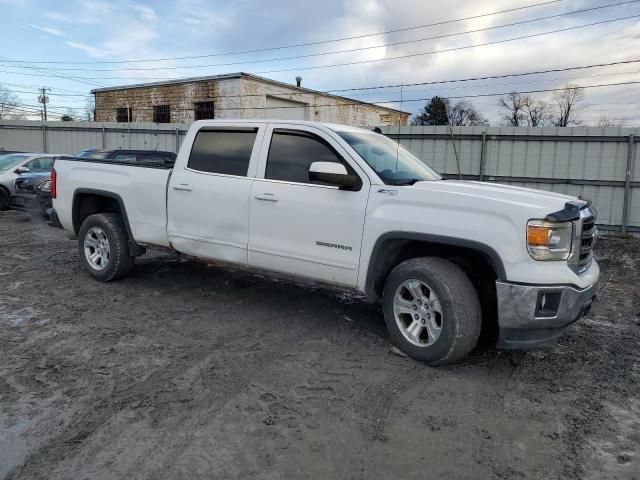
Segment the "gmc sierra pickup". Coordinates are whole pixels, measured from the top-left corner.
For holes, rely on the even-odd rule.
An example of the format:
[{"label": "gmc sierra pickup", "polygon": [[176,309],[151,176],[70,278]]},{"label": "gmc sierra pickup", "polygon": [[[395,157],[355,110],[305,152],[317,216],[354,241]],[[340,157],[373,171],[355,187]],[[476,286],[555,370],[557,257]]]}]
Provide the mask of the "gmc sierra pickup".
[{"label": "gmc sierra pickup", "polygon": [[452,363],[466,356],[475,347],[482,329],[497,332],[499,348],[528,348],[550,343],[570,324],[587,312],[595,296],[600,269],[591,255],[596,236],[595,211],[587,201],[550,192],[479,182],[446,180],[406,149],[379,133],[341,125],[291,121],[205,121],[195,122],[189,129],[174,166],[158,163],[146,165],[124,164],[105,159],[80,158],[56,161],[52,175],[53,221],[77,236],[80,259],[93,278],[107,282],[129,273],[135,257],[144,253],[147,246],[164,247],[185,255],[294,275],[360,291],[371,301],[381,300],[384,318],[393,342],[411,357],[434,365]]}]

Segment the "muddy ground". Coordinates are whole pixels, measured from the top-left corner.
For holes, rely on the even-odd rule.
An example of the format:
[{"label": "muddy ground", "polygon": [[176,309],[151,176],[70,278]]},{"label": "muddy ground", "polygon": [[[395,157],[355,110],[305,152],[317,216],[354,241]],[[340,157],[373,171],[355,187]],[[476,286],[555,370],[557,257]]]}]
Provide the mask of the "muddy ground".
[{"label": "muddy ground", "polygon": [[0,212],[0,479],[85,479],[334,478],[347,479],[640,478],[640,241],[602,240],[596,250],[603,271],[601,297],[590,318],[577,323],[554,348],[522,354],[481,349],[460,365],[434,369],[391,353],[380,311],[344,294],[202,264],[158,252],[139,259],[132,277],[108,285],[91,280],[79,265],[75,243],[62,232],[16,212]]}]

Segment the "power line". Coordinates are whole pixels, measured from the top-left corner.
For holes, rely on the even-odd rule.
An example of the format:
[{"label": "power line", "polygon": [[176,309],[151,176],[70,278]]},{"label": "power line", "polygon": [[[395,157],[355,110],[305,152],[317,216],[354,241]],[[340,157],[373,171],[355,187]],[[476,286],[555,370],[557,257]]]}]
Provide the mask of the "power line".
[{"label": "power line", "polygon": [[311,46],[345,41],[408,31],[438,26],[497,15],[505,13],[509,13],[546,5],[562,2],[564,0],[553,0],[544,2],[482,14],[415,26],[399,28],[385,31],[311,42],[272,47],[235,51],[189,56],[131,60],[95,61],[30,61],[31,64],[111,64],[134,63],[195,59],[263,52],[277,50]]},{"label": "power line", "polygon": [[[477,44],[430,51],[384,58],[341,63],[282,69],[255,72],[259,74],[276,73],[292,71],[309,70],[331,68],[343,66],[350,66],[378,62],[396,60],[436,54],[463,50],[491,45],[501,44],[519,40],[537,37],[599,25],[636,18],[640,17],[640,15],[628,16],[580,25],[531,34],[505,39]],[[101,79],[101,77],[75,77],[86,80],[94,78]],[[117,79],[112,77],[102,77],[102,79]]]},{"label": "power line", "polygon": [[430,51],[385,58],[341,63],[293,68],[272,70],[254,72],[257,74],[262,74],[277,73],[295,71],[331,68],[343,66],[349,66],[409,58],[463,50],[485,46],[493,45],[531,38],[589,27],[604,24],[636,18],[640,17],[640,15],[634,15],[630,16],[622,17],[597,22],[559,29],[516,37],[500,40],[439,50]]},{"label": "power line", "polygon": [[[41,67],[32,66],[25,62],[23,62],[16,65],[16,68],[30,69],[35,71],[47,73],[51,73],[53,75],[46,75],[48,76],[52,76],[63,79],[85,84],[92,86],[105,86],[94,82],[92,83],[78,77],[73,77],[60,74],[53,70]],[[0,56],[0,60],[13,64],[17,63],[16,61]]]},{"label": "power line", "polygon": [[583,9],[552,15],[482,28],[447,34],[438,35],[424,38],[395,42],[377,45],[332,51],[284,57],[264,59],[259,59],[213,64],[198,65],[172,66],[163,67],[159,66],[149,67],[127,67],[115,69],[73,68],[55,68],[56,71],[91,71],[98,72],[168,70],[188,69],[212,67],[242,65],[308,58],[369,50],[421,42],[483,32],[526,24],[568,16],[632,3],[636,3],[640,0],[628,0],[622,2]]},{"label": "power line", "polygon": [[[475,98],[504,96],[512,93],[521,94],[546,93],[566,90],[564,86],[559,88],[541,89],[492,93],[465,95],[451,96],[443,97],[449,99],[454,99]],[[269,107],[220,107],[215,110],[220,111],[227,111],[250,110],[254,111],[278,109],[282,109],[299,108],[299,106],[271,106]],[[616,82],[612,83],[578,86],[582,89],[598,88],[618,86],[635,85],[640,84],[640,80],[638,81]],[[363,103],[359,101],[353,101],[336,104],[312,104],[309,106],[315,108],[334,107],[342,107],[361,104]],[[421,102],[430,100],[430,98],[416,98],[412,99],[403,99],[402,102]],[[375,102],[379,104],[393,104],[400,103],[397,99]],[[154,107],[137,107],[135,111],[152,111]],[[178,108],[172,107],[171,111],[193,111],[193,108]],[[96,108],[97,111],[113,111],[112,109],[102,108]],[[80,110],[80,108],[71,108],[73,109]],[[56,107],[60,109],[65,107]]]},{"label": "power line", "polygon": [[[478,77],[434,81],[384,85],[320,91],[318,93],[330,94],[333,92],[346,92],[369,91],[381,89],[387,89],[403,87],[409,87],[478,81],[478,80],[497,79],[515,77],[580,70],[600,67],[622,65],[640,63],[640,59],[621,61],[551,69]],[[579,77],[563,78],[546,78],[523,83],[537,83],[560,80],[573,80],[585,78],[640,73],[640,71],[633,71],[629,72],[620,72],[605,74],[598,74]],[[265,94],[246,94],[242,95],[218,95],[207,98],[213,100],[228,98],[257,97],[263,97]],[[521,83],[508,83],[504,84],[494,84],[472,85],[466,86],[463,88],[472,88],[498,86],[513,85],[523,84]],[[88,94],[71,95],[67,94],[50,93],[51,96],[68,97],[80,97],[89,98],[92,96]],[[294,92],[285,94],[288,96],[308,95],[308,92]],[[176,94],[172,96],[163,96],[169,101],[183,97]],[[18,93],[32,93],[31,91],[25,90],[12,90]],[[423,90],[413,90],[416,91],[425,91]],[[83,107],[76,107],[80,109]]]}]

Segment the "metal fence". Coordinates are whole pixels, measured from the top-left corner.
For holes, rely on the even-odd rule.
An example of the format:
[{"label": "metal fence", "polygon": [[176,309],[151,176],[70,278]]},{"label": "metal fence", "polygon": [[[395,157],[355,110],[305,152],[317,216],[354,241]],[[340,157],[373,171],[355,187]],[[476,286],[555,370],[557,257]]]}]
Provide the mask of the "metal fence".
[{"label": "metal fence", "polygon": [[0,125],[0,151],[36,151],[46,153],[75,154],[87,148],[122,149],[146,149],[172,151],[177,152],[189,126],[185,124],[83,122],[37,121],[9,121],[1,120]]},{"label": "metal fence", "polygon": [[[401,143],[447,177],[479,180],[524,186],[580,196],[592,200],[599,212],[599,223],[602,228],[614,231],[640,233],[640,157],[637,146],[640,136],[640,129],[585,127],[558,128],[460,127],[383,127],[382,132],[392,138],[399,139]],[[0,151],[40,151],[49,153],[74,154],[86,148],[178,150],[188,128],[186,124],[67,122],[4,121],[0,122]]]},{"label": "metal fence", "polygon": [[621,232],[640,232],[640,157],[637,146],[640,138],[640,129],[603,127],[537,128],[490,127],[438,127],[383,127],[382,132],[402,144],[447,177],[468,179],[503,183],[546,190],[578,196],[591,200],[599,213],[598,222],[603,229]]}]

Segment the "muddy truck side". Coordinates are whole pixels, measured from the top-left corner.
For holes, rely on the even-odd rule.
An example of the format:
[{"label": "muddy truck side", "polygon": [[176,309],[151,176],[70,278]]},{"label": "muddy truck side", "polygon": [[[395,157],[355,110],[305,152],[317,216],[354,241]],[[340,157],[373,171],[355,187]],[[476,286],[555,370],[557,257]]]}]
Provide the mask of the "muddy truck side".
[{"label": "muddy truck side", "polygon": [[588,311],[596,295],[599,269],[591,254],[596,237],[596,212],[588,201],[549,192],[480,182],[446,180],[403,147],[381,134],[349,126],[295,121],[197,121],[190,127],[174,165],[132,165],[93,159],[79,159],[56,161],[52,187],[54,223],[77,235],[80,259],[91,276],[105,282],[128,275],[136,256],[144,254],[147,247],[162,247],[188,256],[304,278],[361,293],[367,301],[380,301],[391,340],[411,357],[435,365],[457,362],[474,348],[482,331],[493,332],[500,348],[525,349],[548,344]]}]

